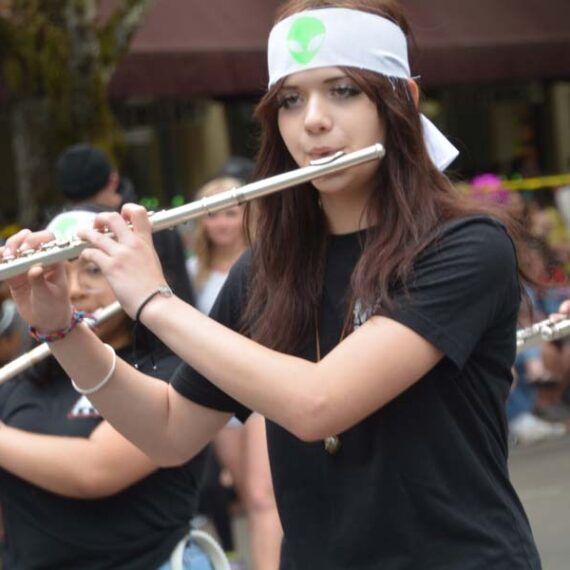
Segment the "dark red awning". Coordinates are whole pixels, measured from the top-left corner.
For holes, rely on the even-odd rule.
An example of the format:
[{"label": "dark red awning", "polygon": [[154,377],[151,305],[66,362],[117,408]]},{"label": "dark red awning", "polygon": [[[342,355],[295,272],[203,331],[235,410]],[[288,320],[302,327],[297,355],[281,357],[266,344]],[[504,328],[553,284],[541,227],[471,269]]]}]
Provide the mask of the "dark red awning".
[{"label": "dark red awning", "polygon": [[[282,3],[278,0],[157,0],[155,5],[137,34],[130,53],[121,64],[113,80],[111,92],[114,97],[147,96],[235,95],[259,93],[265,87],[267,75],[265,59],[266,41],[276,8]],[[416,47],[412,49],[413,72],[421,74],[423,85],[435,85],[521,79],[570,79],[570,0],[402,0],[414,30]]]},{"label": "dark red awning", "polygon": [[133,43],[130,53],[121,64],[112,82],[111,95],[121,97],[139,95],[162,96],[183,96],[199,94],[218,95],[230,95],[261,92],[265,88],[267,79],[265,54],[267,38],[272,24],[275,11],[280,4],[280,0],[155,0],[156,4],[144,22]]},{"label": "dark red awning", "polygon": [[420,73],[429,85],[521,79],[570,79],[570,0],[404,0],[409,18],[415,32],[417,48],[414,52],[414,65],[416,72]]}]

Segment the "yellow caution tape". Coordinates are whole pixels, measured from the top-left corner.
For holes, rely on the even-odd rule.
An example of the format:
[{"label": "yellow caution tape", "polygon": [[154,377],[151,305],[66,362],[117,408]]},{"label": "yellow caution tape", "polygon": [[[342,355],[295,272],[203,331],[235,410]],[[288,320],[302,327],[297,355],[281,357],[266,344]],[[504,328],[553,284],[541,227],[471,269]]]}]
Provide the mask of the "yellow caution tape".
[{"label": "yellow caution tape", "polygon": [[537,190],[543,188],[549,188],[570,185],[570,174],[566,174],[564,175],[557,175],[537,177],[515,180],[504,180],[502,184],[504,189],[513,190]]}]

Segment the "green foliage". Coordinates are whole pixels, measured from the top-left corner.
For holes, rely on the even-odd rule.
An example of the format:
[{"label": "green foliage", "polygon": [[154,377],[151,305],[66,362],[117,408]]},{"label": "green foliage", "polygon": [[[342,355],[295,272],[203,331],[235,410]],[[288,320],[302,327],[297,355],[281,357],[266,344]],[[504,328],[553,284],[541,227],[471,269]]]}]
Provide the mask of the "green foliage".
[{"label": "green foliage", "polygon": [[60,148],[78,140],[89,140],[113,152],[120,139],[117,126],[109,106],[107,90],[113,72],[121,58],[125,54],[142,18],[151,4],[151,0],[123,0],[117,2],[117,6],[106,22],[99,21],[99,0],[12,0],[9,16],[0,17],[0,71],[2,82],[8,89],[11,101],[16,105],[19,100],[42,99],[50,102],[53,135],[58,139]]},{"label": "green foliage", "polygon": [[[0,62],[5,83],[12,95],[29,98],[46,96],[50,98],[60,97],[69,80],[67,69],[69,47],[65,30],[61,25],[54,24],[48,13],[43,11],[40,0],[15,0],[12,5],[10,18],[0,18]],[[47,3],[62,5],[66,3]]]},{"label": "green foliage", "polygon": [[110,109],[107,92],[112,75],[121,57],[125,54],[140,23],[152,4],[152,0],[114,0],[115,8],[105,22],[99,16],[100,0],[11,0],[0,13],[0,82],[8,91],[11,108],[12,140],[17,176],[19,219],[26,224],[33,223],[41,208],[57,200],[53,185],[53,161],[62,148],[79,141],[87,141],[106,150],[112,156],[120,155],[123,141],[121,132]]}]

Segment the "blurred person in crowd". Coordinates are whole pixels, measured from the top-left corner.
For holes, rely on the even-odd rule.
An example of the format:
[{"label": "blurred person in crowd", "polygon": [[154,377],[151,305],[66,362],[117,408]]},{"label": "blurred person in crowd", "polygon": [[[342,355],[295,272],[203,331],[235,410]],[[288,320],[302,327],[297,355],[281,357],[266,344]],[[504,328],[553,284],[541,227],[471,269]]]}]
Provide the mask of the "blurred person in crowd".
[{"label": "blurred person in crowd", "polygon": [[[256,570],[273,570],[278,568],[282,533],[273,493],[267,448],[264,419],[258,414],[253,414],[243,426],[235,417],[216,436],[213,443],[216,458],[222,469],[222,480],[225,471],[230,475],[225,484],[231,483],[246,511],[249,529],[251,557]],[[208,315],[229,273],[230,269],[247,247],[247,239],[243,218],[244,206],[236,206],[199,219],[196,226],[193,241],[195,254],[188,262],[188,269],[193,281],[197,302],[197,308]],[[197,193],[197,199],[217,194],[242,185],[249,181],[254,164],[246,158],[232,157],[222,168],[217,176],[202,187]],[[232,549],[233,541],[227,520],[227,506],[224,512],[213,512],[222,543],[228,549]],[[204,491],[204,497],[211,497],[219,486],[219,482],[210,480],[209,491]],[[208,473],[217,476],[218,472],[215,465]]]},{"label": "blurred person in crowd", "polygon": [[531,234],[537,238],[545,240],[549,246],[555,253],[564,267],[566,271],[570,270],[570,250],[569,231],[563,216],[556,205],[554,191],[548,188],[544,188],[532,192],[527,199],[529,212],[528,221],[528,228]]},{"label": "blurred person in crowd", "polygon": [[[553,355],[546,355],[545,360],[548,367],[555,371],[563,380],[558,386],[554,386],[551,390],[548,398],[543,398],[543,406],[542,415],[551,418],[557,418],[564,420],[568,423],[570,408],[570,338],[564,337],[555,343],[549,343],[554,345],[562,354],[561,358],[557,359],[550,358]],[[563,318],[570,319],[570,294],[562,302],[555,312],[550,315],[550,318],[557,320]],[[557,364],[562,365],[557,368]]]},{"label": "blurred person in crowd", "polygon": [[[570,402],[568,397],[570,382],[570,339],[564,338],[557,341],[543,344],[541,348],[541,356],[548,374],[555,380],[538,384],[536,412],[541,418],[554,422],[562,422],[570,420]],[[570,287],[567,274],[564,269],[559,250],[554,249],[543,239],[535,239],[529,246],[530,256],[535,258],[536,274],[539,283],[533,287],[531,297],[539,314],[535,318],[545,318],[549,315],[556,313],[562,301],[570,296]]]},{"label": "blurred person in crowd", "polygon": [[[546,421],[537,416],[541,409],[539,396],[544,386],[558,385],[563,359],[552,342],[542,347],[532,347],[517,355],[514,365],[516,381],[507,400],[507,414],[511,441],[520,444],[531,444],[545,439],[562,436],[567,432],[563,423]],[[519,318],[519,326],[529,326],[533,319],[542,318],[555,310],[568,290],[565,284],[566,279],[560,264],[555,263],[555,255],[544,240],[538,237],[533,237],[526,242],[526,248],[520,262],[526,272],[535,282],[525,284],[528,297],[528,304],[522,303]],[[469,193],[479,201],[498,205],[509,210],[514,217],[520,221],[531,235],[544,232],[538,232],[539,222],[544,218],[536,217],[532,202],[528,201],[518,192],[506,190],[499,176],[488,173],[475,177],[471,182]]]},{"label": "blurred person in crowd", "polygon": [[[102,418],[87,396],[75,391],[68,376],[51,356],[28,371],[0,386],[0,502],[3,508],[6,537],[2,570],[17,570],[32,568],[60,568],[146,570],[171,569],[169,559],[176,545],[187,538],[198,498],[198,488],[204,465],[204,452],[177,468],[160,468]],[[154,337],[138,332],[136,346],[131,320],[122,312],[96,327],[98,336],[127,361],[155,377],[167,380],[179,363],[179,359]],[[70,299],[76,310],[90,313],[113,302],[116,295],[97,266],[81,259],[65,263]],[[198,545],[188,540],[180,557],[184,561],[183,569],[213,570],[209,560]],[[74,215],[79,215],[75,225],[91,225],[96,213],[70,211],[56,217],[49,227],[59,237],[65,233]]]},{"label": "blurred person in crowd", "polygon": [[[56,161],[56,177],[58,187],[72,208],[87,203],[119,210],[124,203],[137,201],[136,190],[127,178],[121,178],[108,157],[104,152],[86,143],[80,143],[69,147],[62,152]],[[168,283],[176,294],[191,304],[195,302],[194,293],[185,268],[185,255],[183,243],[177,228],[173,228],[153,233],[153,241],[165,272]]]},{"label": "blurred person in crowd", "polygon": [[[540,395],[543,390],[559,385],[567,367],[565,354],[565,340],[549,343],[545,343],[539,347],[532,347],[518,354],[515,363],[517,381],[512,390],[507,403],[507,412],[511,437],[515,443],[530,444],[543,440],[563,436],[566,432],[565,424],[557,421],[545,421],[546,419],[557,420],[564,418],[549,417],[540,399]],[[561,272],[553,253],[544,240],[530,238],[520,261],[526,272],[535,282],[525,284],[529,303],[521,305],[520,326],[529,326],[534,321],[543,319],[557,310],[561,302],[569,293],[564,276]]]},{"label": "blurred person in crowd", "polygon": [[470,185],[470,192],[473,198],[479,201],[484,202],[502,205],[506,206],[509,202],[510,198],[510,193],[504,186],[500,177],[495,174],[489,173],[485,173],[472,178]]}]

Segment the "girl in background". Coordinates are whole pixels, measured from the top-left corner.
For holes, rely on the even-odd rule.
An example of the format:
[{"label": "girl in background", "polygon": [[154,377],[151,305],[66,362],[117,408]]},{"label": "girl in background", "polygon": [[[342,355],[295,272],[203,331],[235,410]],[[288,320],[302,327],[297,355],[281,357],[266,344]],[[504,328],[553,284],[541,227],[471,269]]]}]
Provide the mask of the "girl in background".
[{"label": "girl in background", "polygon": [[[229,474],[231,482],[246,510],[249,532],[251,558],[254,570],[276,570],[278,566],[282,533],[273,493],[267,448],[264,419],[255,413],[243,425],[234,417],[215,437],[213,446],[217,461]],[[236,206],[204,217],[198,220],[193,238],[194,256],[189,259],[187,266],[196,295],[198,309],[205,314],[209,314],[231,268],[247,247],[247,237],[243,221],[244,206]],[[204,491],[204,499],[208,498],[210,514],[214,518],[220,538],[231,561],[235,557],[233,539],[226,509],[221,513],[215,510],[218,481],[209,481]],[[242,160],[239,172],[245,175],[243,179],[220,175],[206,184],[195,194],[197,199],[214,195],[245,184],[249,178]],[[207,472],[215,477],[219,477],[217,466],[212,464]]]},{"label": "girl in background", "polygon": [[[173,469],[162,469],[103,419],[87,395],[80,395],[73,388],[69,377],[52,356],[28,371],[0,386],[0,502],[4,514],[5,538],[3,570],[46,568],[65,568],[131,570],[171,570],[169,559],[175,547],[190,532],[190,520],[196,511],[199,485],[204,467],[204,454],[200,453],[193,459]],[[162,380],[169,378],[181,361],[156,338],[150,345],[148,336],[139,331],[135,350],[132,321],[122,312],[97,327],[98,337],[128,363],[137,363],[140,371]],[[69,300],[78,310],[91,313],[114,302],[116,298],[104,275],[94,263],[82,259],[65,263]],[[96,214],[85,211],[71,211],[57,216],[47,228],[59,235],[66,228],[92,225]],[[182,554],[183,569],[212,570],[210,562],[201,548],[189,541]],[[89,360],[82,358],[82,367],[89,368]]]}]

